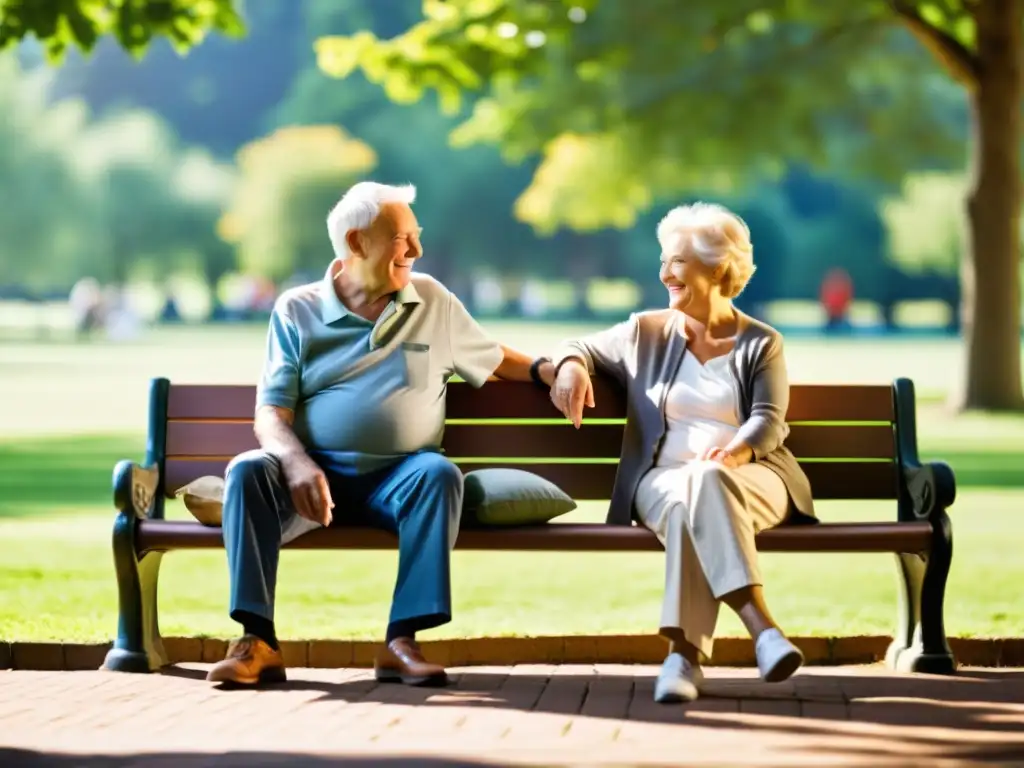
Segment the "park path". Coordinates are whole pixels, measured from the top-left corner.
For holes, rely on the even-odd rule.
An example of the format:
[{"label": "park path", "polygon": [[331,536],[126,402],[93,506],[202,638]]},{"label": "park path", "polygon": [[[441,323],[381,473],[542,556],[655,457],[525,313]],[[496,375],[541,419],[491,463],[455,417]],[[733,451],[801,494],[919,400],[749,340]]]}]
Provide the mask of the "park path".
[{"label": "park path", "polygon": [[807,667],[787,683],[762,685],[752,669],[710,668],[707,694],[689,706],[657,706],[650,700],[657,667],[616,665],[533,665],[454,669],[450,688],[430,691],[375,683],[367,669],[292,669],[286,686],[264,691],[223,691],[204,682],[206,665],[186,664],[152,676],[99,672],[0,671],[0,765],[108,766],[425,765],[553,764],[772,765],[911,765],[1024,764],[1024,669],[963,669],[954,677],[895,675],[878,666]]}]

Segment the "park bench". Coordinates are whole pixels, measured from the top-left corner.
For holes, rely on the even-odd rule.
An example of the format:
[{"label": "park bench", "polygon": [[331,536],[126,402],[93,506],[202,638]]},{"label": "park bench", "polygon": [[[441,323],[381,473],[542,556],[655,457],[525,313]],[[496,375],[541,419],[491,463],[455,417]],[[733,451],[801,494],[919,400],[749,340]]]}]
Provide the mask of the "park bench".
[{"label": "park bench", "polygon": [[[956,665],[944,632],[943,602],[952,553],[951,525],[947,512],[955,497],[955,478],[946,463],[920,463],[917,448],[914,386],[910,380],[898,379],[891,385],[793,385],[787,418],[792,430],[786,442],[808,474],[816,500],[881,499],[894,501],[893,520],[881,522],[790,524],[757,534],[758,550],[778,552],[880,552],[896,554],[900,601],[895,634],[885,661],[898,671],[952,674]],[[151,381],[147,449],[143,464],[121,461],[113,472],[115,516],[113,547],[119,594],[119,632],[103,668],[145,673],[168,664],[159,630],[157,603],[158,572],[163,554],[171,550],[222,548],[221,528],[164,519],[165,500],[186,483],[204,475],[221,475],[232,457],[257,446],[252,427],[255,399],[254,386],[173,384],[164,378]],[[443,448],[464,472],[489,466],[515,466],[548,478],[577,500],[609,500],[619,460],[626,398],[615,383],[595,380],[596,408],[587,410],[585,424],[577,431],[555,412],[545,392],[527,383],[491,381],[479,390],[459,381],[448,384],[447,419]],[[463,550],[634,552],[662,550],[657,538],[643,527],[551,522],[542,526],[462,529],[456,547]],[[388,549],[396,546],[393,534],[363,527],[333,527],[310,532],[286,546],[290,549]]]}]

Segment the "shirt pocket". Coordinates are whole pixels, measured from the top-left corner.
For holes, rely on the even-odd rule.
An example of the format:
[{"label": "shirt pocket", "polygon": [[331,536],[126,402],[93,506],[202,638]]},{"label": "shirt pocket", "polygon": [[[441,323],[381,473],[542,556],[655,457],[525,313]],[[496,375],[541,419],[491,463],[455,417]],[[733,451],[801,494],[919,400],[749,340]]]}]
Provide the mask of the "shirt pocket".
[{"label": "shirt pocket", "polygon": [[424,391],[428,389],[430,384],[430,346],[422,343],[408,342],[403,342],[401,347],[405,365],[407,387],[415,391]]}]

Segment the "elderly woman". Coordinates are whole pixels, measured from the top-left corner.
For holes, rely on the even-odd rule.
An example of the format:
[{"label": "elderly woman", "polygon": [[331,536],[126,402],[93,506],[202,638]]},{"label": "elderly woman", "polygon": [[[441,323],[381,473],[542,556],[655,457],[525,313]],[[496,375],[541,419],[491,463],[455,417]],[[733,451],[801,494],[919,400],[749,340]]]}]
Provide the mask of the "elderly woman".
[{"label": "elderly woman", "polygon": [[741,312],[732,303],[754,273],[750,232],[740,217],[717,205],[699,204],[674,208],[660,223],[656,233],[662,249],[660,277],[668,292],[668,309],[643,312],[605,331],[568,343],[557,358],[551,400],[578,429],[585,405],[594,407],[591,377],[596,371],[620,381],[627,391],[627,425],[607,522],[629,526],[634,517],[658,536],[667,554],[660,632],[671,644],[653,693],[658,703],[695,700],[703,678],[699,659],[710,656],[720,600],[735,610],[754,640],[760,676],[770,682],[785,680],[799,668],[804,658],[771,617],[763,595],[754,537],[757,532],[778,524],[791,515],[815,518],[809,481],[783,442],[787,435],[788,381],[780,333]]}]

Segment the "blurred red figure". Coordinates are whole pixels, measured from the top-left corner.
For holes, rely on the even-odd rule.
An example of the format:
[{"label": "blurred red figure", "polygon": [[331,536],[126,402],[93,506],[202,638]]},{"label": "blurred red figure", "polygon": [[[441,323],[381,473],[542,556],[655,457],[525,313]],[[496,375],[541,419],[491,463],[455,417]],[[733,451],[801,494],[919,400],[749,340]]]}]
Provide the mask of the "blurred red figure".
[{"label": "blurred red figure", "polygon": [[846,322],[848,311],[853,299],[853,286],[851,278],[843,268],[834,268],[827,273],[822,282],[820,292],[820,300],[827,317],[826,330],[831,332],[840,329]]}]

